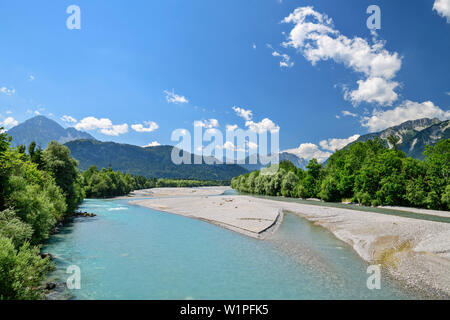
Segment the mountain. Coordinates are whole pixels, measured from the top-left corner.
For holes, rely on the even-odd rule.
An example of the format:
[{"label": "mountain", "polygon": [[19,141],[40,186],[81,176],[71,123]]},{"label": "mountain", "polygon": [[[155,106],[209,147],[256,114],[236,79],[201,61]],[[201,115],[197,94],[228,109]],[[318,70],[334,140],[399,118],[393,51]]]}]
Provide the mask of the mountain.
[{"label": "mountain", "polygon": [[308,161],[307,160],[292,153],[285,152],[281,152],[279,156],[280,158],[280,162],[285,161],[289,161],[293,163],[296,167],[305,170],[308,163]]},{"label": "mountain", "polygon": [[[279,155],[279,162],[288,161],[292,162],[297,168],[305,169],[308,162],[307,160],[296,155],[292,153],[284,152],[280,152]],[[268,165],[262,165],[258,157],[258,163],[256,164],[249,164],[250,161],[248,156],[245,160],[245,164],[241,164],[239,165],[250,171],[260,170]]]},{"label": "mountain", "polygon": [[28,146],[33,140],[44,149],[50,141],[54,140],[62,144],[77,139],[94,139],[90,134],[77,130],[74,128],[64,128],[56,122],[43,116],[36,116],[8,130],[7,133],[13,138],[12,142],[12,146],[24,145]]},{"label": "mountain", "polygon": [[[136,175],[142,175],[147,177],[162,178],[185,179],[210,180],[230,180],[236,176],[247,173],[243,167],[234,164],[210,165],[204,163],[200,164],[185,164],[177,165],[172,162],[171,157],[173,146],[166,146],[142,147],[126,144],[122,144],[111,142],[102,142],[95,140],[88,140],[84,139],[67,142],[65,145],[70,149],[72,157],[78,160],[80,170],[87,170],[92,164],[99,168],[106,168],[110,167],[115,170]],[[192,162],[194,156],[190,155]]]},{"label": "mountain", "polygon": [[380,132],[367,134],[360,137],[354,143],[361,141],[366,141],[378,137],[385,140],[391,135],[399,138],[398,146],[400,150],[404,151],[407,155],[417,159],[423,159],[423,153],[426,145],[433,145],[440,140],[450,138],[450,120],[442,121],[436,118],[432,119],[426,118],[422,119],[407,121],[399,125],[388,128]]}]

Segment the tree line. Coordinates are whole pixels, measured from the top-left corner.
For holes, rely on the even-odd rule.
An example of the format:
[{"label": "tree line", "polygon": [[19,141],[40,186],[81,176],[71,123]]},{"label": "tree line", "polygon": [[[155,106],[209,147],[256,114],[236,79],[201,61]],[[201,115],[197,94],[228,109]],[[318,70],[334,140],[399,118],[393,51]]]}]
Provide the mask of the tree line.
[{"label": "tree line", "polygon": [[43,296],[42,282],[45,276],[54,266],[48,257],[40,257],[40,246],[52,233],[57,225],[72,215],[74,211],[85,197],[95,197],[102,198],[124,195],[133,190],[163,186],[189,186],[212,185],[222,182],[160,179],[155,179],[118,172],[114,172],[111,168],[99,170],[93,166],[83,173],[79,171],[77,161],[71,157],[67,147],[53,141],[49,143],[46,149],[39,148],[33,141],[28,147],[20,146],[14,148],[10,147],[11,139],[0,127],[0,299],[37,299]]},{"label": "tree line", "polygon": [[87,198],[104,198],[125,195],[134,190],[165,187],[192,187],[215,186],[229,185],[230,181],[198,180],[170,179],[165,179],[147,178],[143,176],[133,176],[127,173],[118,172],[114,171],[110,168],[104,168],[99,171],[96,166],[92,166],[82,174],[85,191]]},{"label": "tree line", "polygon": [[279,167],[275,174],[266,175],[256,171],[233,178],[231,182],[231,187],[241,192],[254,194],[300,198],[317,198],[330,202],[351,201],[368,206],[388,205],[393,206],[406,206],[442,210],[450,210],[450,186],[449,182],[450,166],[450,139],[441,140],[433,146],[426,146],[423,161],[407,157],[405,153],[397,149],[395,139],[389,139],[394,148],[389,148],[383,139],[376,138],[365,142],[358,142],[336,152],[330,157],[324,166],[315,159],[310,160],[305,170],[296,167],[289,161],[280,163]]}]

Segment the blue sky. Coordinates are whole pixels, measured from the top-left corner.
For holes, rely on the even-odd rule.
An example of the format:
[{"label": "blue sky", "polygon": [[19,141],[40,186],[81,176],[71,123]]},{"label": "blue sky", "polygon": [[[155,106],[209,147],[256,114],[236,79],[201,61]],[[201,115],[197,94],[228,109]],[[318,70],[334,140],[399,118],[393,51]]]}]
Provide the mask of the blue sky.
[{"label": "blue sky", "polygon": [[[397,1],[334,0],[308,1],[280,0],[174,1],[53,1],[40,1],[3,1],[0,5],[0,33],[4,46],[0,53],[0,123],[7,127],[40,113],[53,119],[65,126],[75,126],[88,132],[100,140],[146,145],[155,141],[162,144],[175,144],[170,139],[171,132],[179,127],[192,131],[195,120],[224,131],[227,125],[237,125],[241,128],[280,128],[280,148],[289,150],[307,158],[325,158],[329,153],[359,135],[415,118],[436,116],[445,119],[450,117],[450,0]],[[381,8],[381,28],[374,36],[366,25],[366,8],[374,3]],[[66,26],[66,8],[74,3],[81,8],[81,30],[69,30]],[[309,31],[304,38],[293,29]],[[288,21],[280,22],[296,12]]]}]

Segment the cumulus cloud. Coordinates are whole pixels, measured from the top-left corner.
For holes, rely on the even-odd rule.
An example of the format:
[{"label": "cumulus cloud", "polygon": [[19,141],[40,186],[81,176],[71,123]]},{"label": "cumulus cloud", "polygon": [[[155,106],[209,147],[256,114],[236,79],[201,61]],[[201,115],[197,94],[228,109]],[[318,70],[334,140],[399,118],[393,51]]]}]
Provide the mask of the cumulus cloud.
[{"label": "cumulus cloud", "polygon": [[116,136],[127,133],[128,131],[128,124],[125,123],[121,125],[113,125],[113,126],[109,128],[101,129],[100,132],[106,135],[115,136]]},{"label": "cumulus cloud", "polygon": [[203,127],[209,129],[215,128],[219,127],[219,123],[217,119],[210,119],[208,120],[198,121],[194,121],[194,126],[197,127]]},{"label": "cumulus cloud", "polygon": [[236,125],[226,125],[226,130],[229,131],[233,131],[237,129],[238,127],[238,125],[234,124]]},{"label": "cumulus cloud", "polygon": [[331,156],[332,153],[320,150],[320,149],[316,144],[310,143],[302,143],[298,148],[290,149],[283,151],[284,152],[291,153],[296,155],[307,160],[311,160],[313,158],[317,159],[320,163],[324,161]]},{"label": "cumulus cloud", "polygon": [[77,121],[74,117],[67,115],[65,115],[60,118],[63,122],[70,123],[76,123]]},{"label": "cumulus cloud", "polygon": [[15,93],[15,89],[13,88],[8,88],[4,86],[2,87],[0,87],[0,92],[8,96],[14,95]]},{"label": "cumulus cloud", "polygon": [[351,112],[346,110],[343,110],[342,113],[343,116],[346,116],[357,117],[357,114]]},{"label": "cumulus cloud", "polygon": [[247,141],[241,146],[238,148],[234,143],[230,141],[226,141],[223,146],[215,146],[218,148],[222,148],[226,150],[237,151],[241,151],[246,152],[251,150],[255,150],[259,147],[258,146],[256,143]]},{"label": "cumulus cloud", "polygon": [[226,141],[223,146],[224,149],[229,150],[233,150],[233,152],[236,148],[234,144],[230,141]]},{"label": "cumulus cloud", "polygon": [[420,103],[407,100],[405,102],[391,110],[374,110],[371,116],[363,117],[361,121],[362,126],[367,127],[370,132],[374,132],[386,129],[386,128],[397,125],[409,120],[414,120],[424,118],[438,118],[442,120],[450,119],[450,111],[445,111],[430,101],[427,101]]},{"label": "cumulus cloud", "polygon": [[357,104],[363,102],[373,103],[377,103],[384,106],[391,106],[398,98],[398,94],[394,90],[398,87],[399,83],[394,81],[389,81],[383,78],[377,77],[373,77],[365,80],[361,80],[357,81],[358,85],[358,89],[350,92],[348,91],[345,92],[345,98]]},{"label": "cumulus cloud", "polygon": [[158,129],[159,127],[159,126],[156,122],[150,121],[144,121],[144,125],[142,124],[135,124],[130,127],[134,130],[134,131],[142,133],[147,132],[152,132]]},{"label": "cumulus cloud", "polygon": [[0,127],[2,127],[6,129],[8,129],[17,125],[18,125],[18,121],[16,120],[12,117],[8,117],[1,121],[0,122]]},{"label": "cumulus cloud", "polygon": [[322,149],[334,152],[341,149],[350,143],[355,141],[361,136],[357,134],[345,139],[333,138],[331,138],[326,140],[322,140],[319,144],[320,145]]},{"label": "cumulus cloud", "polygon": [[111,120],[107,118],[98,119],[94,117],[86,117],[74,126],[78,130],[83,130],[88,131],[97,130],[103,134],[113,136],[117,136],[121,134],[124,134],[128,132],[128,124],[125,123],[120,125],[113,125]]},{"label": "cumulus cloud", "polygon": [[280,127],[276,125],[273,121],[268,118],[266,118],[259,122],[247,121],[246,120],[245,126],[247,127],[252,131],[256,132],[257,133],[263,133],[267,131],[269,131],[272,133],[278,132],[280,128]]},{"label": "cumulus cloud", "polygon": [[[397,52],[391,53],[385,49],[385,43],[374,38],[371,44],[363,38],[357,37],[349,38],[342,34],[334,28],[332,19],[325,15],[314,10],[311,6],[297,8],[281,22],[295,24],[290,32],[287,40],[282,44],[286,47],[292,47],[302,52],[303,56],[314,65],[320,61],[332,60],[342,64],[354,71],[363,75],[367,78],[358,82],[359,88],[354,91],[345,93],[345,97],[355,103],[366,102],[375,102],[381,105],[391,105],[397,99],[397,95],[393,91],[399,84],[391,80],[401,68],[401,59]],[[378,85],[382,88],[373,88]]]},{"label": "cumulus cloud", "polygon": [[144,146],[143,147],[143,148],[150,147],[160,146],[161,144],[159,142],[155,141],[152,142]]},{"label": "cumulus cloud", "polygon": [[187,98],[184,96],[178,95],[174,93],[174,90],[170,91],[165,90],[164,93],[166,94],[166,98],[167,102],[177,104],[182,104],[187,103],[189,102]]},{"label": "cumulus cloud", "polygon": [[447,23],[450,23],[450,0],[435,0],[433,7],[433,11],[434,10],[441,16],[447,20]]},{"label": "cumulus cloud", "polygon": [[258,148],[258,144],[251,141],[246,141],[246,146],[250,149],[256,149]]},{"label": "cumulus cloud", "polygon": [[246,109],[234,106],[232,108],[236,113],[239,117],[243,118],[248,121],[252,119],[253,115],[251,110],[246,110]]},{"label": "cumulus cloud", "polygon": [[291,57],[289,55],[280,53],[276,51],[273,51],[272,54],[275,57],[280,57],[281,59],[280,63],[280,67],[285,67],[290,68],[294,66],[294,62],[292,62],[290,61]]}]

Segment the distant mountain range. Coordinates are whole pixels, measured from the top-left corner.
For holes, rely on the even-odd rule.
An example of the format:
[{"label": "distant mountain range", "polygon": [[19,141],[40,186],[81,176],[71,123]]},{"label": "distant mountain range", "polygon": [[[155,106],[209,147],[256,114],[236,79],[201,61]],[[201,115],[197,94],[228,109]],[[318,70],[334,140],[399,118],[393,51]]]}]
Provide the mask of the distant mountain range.
[{"label": "distant mountain range", "polygon": [[[65,144],[70,150],[73,157],[79,161],[79,166],[81,170],[87,170],[91,165],[95,165],[99,168],[111,167],[114,170],[125,172],[136,175],[158,178],[186,179],[207,180],[230,180],[236,176],[247,173],[247,170],[240,166],[235,164],[225,164],[209,165],[205,163],[199,164],[185,164],[177,165],[172,162],[171,157],[173,146],[166,146],[142,147],[126,144],[122,144],[111,142],[102,142],[94,140],[75,140]],[[191,163],[194,163],[194,155],[190,154]]]},{"label": "distant mountain range", "polygon": [[423,159],[423,153],[426,145],[433,145],[440,140],[450,138],[450,121],[448,120],[442,121],[436,118],[432,119],[426,118],[422,119],[407,121],[399,125],[388,128],[380,132],[367,134],[360,137],[354,143],[361,141],[366,141],[378,137],[385,140],[391,135],[399,138],[398,146],[400,150],[404,151],[407,155],[417,159]]},{"label": "distant mountain range", "polygon": [[[297,168],[305,169],[308,162],[307,160],[292,153],[284,152],[280,152],[279,155],[279,162],[288,161],[292,162]],[[268,166],[266,165],[261,164],[260,158],[258,156],[258,162],[255,164],[248,164],[250,163],[250,159],[248,156],[245,160],[245,164],[241,164],[239,165],[243,167],[249,171],[253,171],[262,169],[263,168]]]},{"label": "distant mountain range", "polygon": [[96,139],[86,132],[79,131],[74,128],[64,128],[56,122],[43,116],[36,116],[14,127],[7,131],[8,134],[13,137],[12,146],[24,145],[27,147],[34,140],[39,147],[46,148],[49,142],[53,140],[63,144],[69,141],[80,139]]},{"label": "distant mountain range", "polygon": [[[250,158],[246,158],[245,164],[225,164],[209,165],[205,163],[198,165],[175,165],[171,160],[172,146],[158,146],[145,148],[132,145],[97,141],[90,134],[71,128],[64,128],[54,121],[43,116],[36,116],[10,129],[7,133],[13,137],[12,146],[22,145],[28,146],[33,140],[44,149],[51,140],[65,144],[70,150],[73,157],[78,160],[80,169],[85,170],[92,165],[102,168],[111,166],[115,170],[148,177],[163,178],[211,180],[229,180],[235,176],[251,171],[258,170],[264,167],[260,162],[256,164],[248,164]],[[391,135],[399,137],[399,148],[411,157],[421,159],[426,145],[432,145],[441,139],[450,138],[450,120],[443,121],[425,118],[406,122],[396,126],[388,128],[380,132],[367,134],[360,137],[354,143],[358,141],[366,141],[375,137],[379,137],[386,140]],[[296,167],[305,169],[308,161],[292,153],[286,152],[280,152],[280,161],[290,160]],[[191,160],[195,156],[190,154]]]}]

